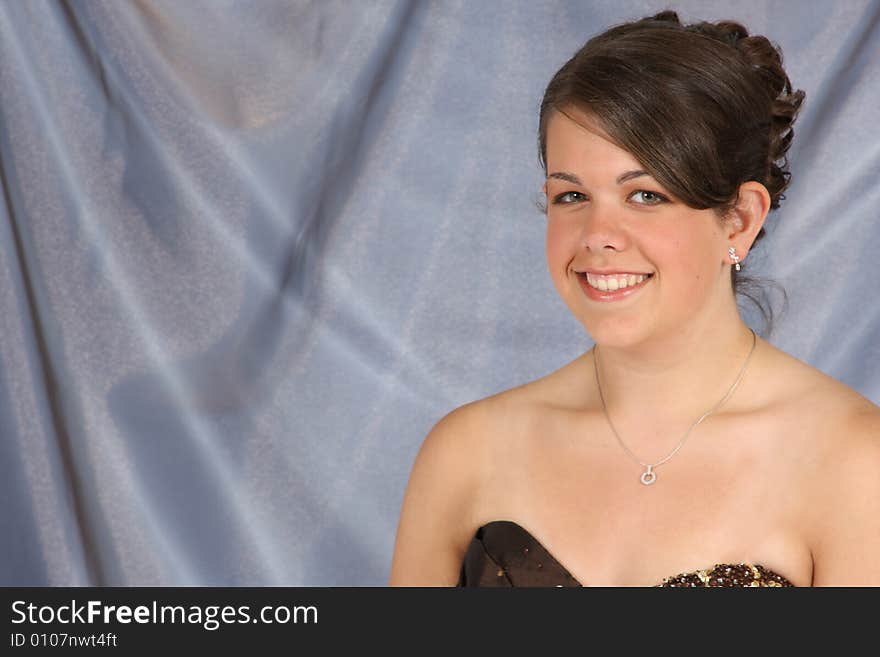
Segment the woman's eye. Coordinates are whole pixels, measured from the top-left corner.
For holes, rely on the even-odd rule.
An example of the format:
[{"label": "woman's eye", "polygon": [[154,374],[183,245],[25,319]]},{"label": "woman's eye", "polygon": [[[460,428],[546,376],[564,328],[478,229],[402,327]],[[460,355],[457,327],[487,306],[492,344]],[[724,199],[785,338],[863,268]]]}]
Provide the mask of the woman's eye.
[{"label": "woman's eye", "polygon": [[657,205],[666,201],[666,198],[658,193],[645,190],[637,190],[629,197],[636,200],[636,203],[646,205]]},{"label": "woman's eye", "polygon": [[554,198],[554,204],[566,204],[573,203],[585,200],[585,195],[579,192],[567,192],[562,194],[558,195]]}]

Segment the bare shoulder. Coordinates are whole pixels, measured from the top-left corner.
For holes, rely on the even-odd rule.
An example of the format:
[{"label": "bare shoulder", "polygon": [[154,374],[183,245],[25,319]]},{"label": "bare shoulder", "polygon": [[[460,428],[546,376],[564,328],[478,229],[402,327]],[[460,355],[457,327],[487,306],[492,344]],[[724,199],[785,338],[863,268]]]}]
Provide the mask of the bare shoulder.
[{"label": "bare shoulder", "polygon": [[[841,423],[868,421],[880,412],[880,408],[857,391],[807,363],[764,341],[764,358],[756,374],[762,384],[753,388],[762,391],[754,403],[755,407],[766,406],[788,422],[797,419],[797,426],[802,429],[812,429],[803,432],[818,450],[832,443],[838,448],[841,440],[846,440],[839,430]],[[859,441],[854,434],[852,440]]]},{"label": "bare shoulder", "polygon": [[783,378],[791,382],[790,416],[799,418],[798,426],[807,438],[798,445],[806,449],[804,493],[809,519],[810,545],[814,563],[813,584],[819,586],[880,586],[880,444],[880,407],[853,389],[816,369],[789,356],[789,361],[779,361]]},{"label": "bare shoulder", "polygon": [[491,463],[496,437],[504,433],[498,429],[507,423],[514,424],[511,414],[517,407],[518,393],[513,389],[459,406],[438,420],[425,437],[416,455],[405,492],[398,525],[389,583],[393,586],[450,586],[456,583],[461,560],[471,538],[483,489],[490,477],[487,467]]},{"label": "bare shoulder", "polygon": [[475,485],[480,483],[499,452],[510,446],[508,442],[518,434],[535,414],[537,382],[530,382],[459,406],[440,419],[429,432],[420,449],[417,459],[439,470],[450,469],[455,471],[461,479],[470,477]]},{"label": "bare shoulder", "polygon": [[453,586],[456,582],[456,563],[461,537],[458,532],[462,516],[468,513],[468,499],[475,495],[478,484],[478,474],[474,466],[475,460],[467,458],[468,454],[479,453],[478,429],[483,411],[479,404],[467,404],[453,410],[436,422],[422,442],[414,461],[405,491],[397,528],[389,582],[390,586]]},{"label": "bare shoulder", "polygon": [[459,406],[439,420],[426,437],[415,462],[436,473],[455,473],[441,476],[446,480],[454,479],[466,492],[468,509],[459,509],[458,516],[467,530],[473,530],[473,520],[479,516],[479,500],[483,498],[487,484],[502,464],[505,456],[516,453],[515,444],[531,434],[529,428],[538,420],[543,388],[542,379],[523,384]]},{"label": "bare shoulder", "polygon": [[389,583],[393,586],[451,586],[457,583],[462,560],[477,527],[481,525],[485,515],[494,511],[493,500],[498,500],[498,491],[511,492],[507,473],[520,471],[522,446],[534,432],[530,430],[542,415],[537,411],[542,399],[552,399],[556,393],[547,386],[556,377],[552,374],[459,406],[440,418],[425,437],[416,455],[405,492],[397,529]]},{"label": "bare shoulder", "polygon": [[814,585],[847,586],[880,586],[880,454],[880,411],[859,405],[840,418],[839,431],[829,442],[823,453],[822,465],[814,487],[811,502],[814,513],[815,534],[813,538]]},{"label": "bare shoulder", "polygon": [[559,400],[554,397],[554,382],[561,369],[538,379],[521,384],[460,406],[441,419],[426,440],[426,444],[436,442],[442,444],[451,452],[464,457],[474,466],[486,466],[499,457],[499,451],[509,451],[511,442],[528,433],[527,428],[541,418],[541,411]]}]

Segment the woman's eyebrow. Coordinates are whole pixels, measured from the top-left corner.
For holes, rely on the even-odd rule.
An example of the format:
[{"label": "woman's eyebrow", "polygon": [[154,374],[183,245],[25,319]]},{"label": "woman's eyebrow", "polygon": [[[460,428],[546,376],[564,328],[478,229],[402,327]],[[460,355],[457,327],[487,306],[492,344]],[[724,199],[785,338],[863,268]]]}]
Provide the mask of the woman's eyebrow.
[{"label": "woman's eyebrow", "polygon": [[579,177],[574,174],[567,172],[554,172],[547,175],[547,179],[553,178],[558,179],[582,186],[583,184]]},{"label": "woman's eyebrow", "polygon": [[629,171],[622,174],[616,179],[616,183],[621,184],[627,181],[641,176],[645,176],[649,175],[646,171],[642,170],[632,170],[634,171]]},{"label": "woman's eyebrow", "polygon": [[[569,172],[554,172],[547,175],[547,179],[553,178],[563,180],[578,185],[583,186],[583,183],[577,175]],[[621,184],[627,181],[642,176],[650,175],[644,170],[632,170],[619,175],[616,180],[617,184]]]}]

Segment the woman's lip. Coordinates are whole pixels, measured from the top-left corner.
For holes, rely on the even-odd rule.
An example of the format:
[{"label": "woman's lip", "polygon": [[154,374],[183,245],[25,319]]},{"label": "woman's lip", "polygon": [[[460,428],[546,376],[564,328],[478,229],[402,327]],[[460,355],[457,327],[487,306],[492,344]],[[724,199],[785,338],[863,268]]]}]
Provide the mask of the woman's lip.
[{"label": "woman's lip", "polygon": [[601,291],[589,285],[584,274],[577,274],[579,284],[589,298],[596,301],[605,302],[610,302],[624,299],[638,292],[647,285],[647,283],[653,279],[653,275],[646,277],[644,281],[634,286],[630,286],[616,291]]}]

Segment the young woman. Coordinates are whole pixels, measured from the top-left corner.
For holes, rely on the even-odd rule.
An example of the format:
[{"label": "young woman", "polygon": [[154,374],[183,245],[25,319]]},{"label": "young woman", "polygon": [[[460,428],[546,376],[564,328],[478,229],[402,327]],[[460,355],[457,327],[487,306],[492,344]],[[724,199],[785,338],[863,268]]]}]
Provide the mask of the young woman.
[{"label": "young woman", "polygon": [[785,157],[804,92],[792,90],[779,53],[768,40],[733,22],[682,25],[673,11],[610,29],[589,41],[554,77],[546,89],[540,117],[540,152],[546,175],[547,259],[556,290],[596,344],[589,352],[541,379],[455,409],[436,424],[419,451],[404,498],[391,570],[390,585],[567,586],[741,586],[880,585],[880,409],[861,395],[759,338],[741,319],[735,299],[749,251],[762,236],[767,213],[778,206],[789,179]]}]

